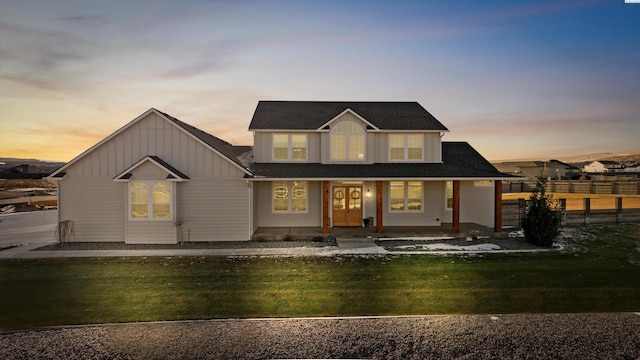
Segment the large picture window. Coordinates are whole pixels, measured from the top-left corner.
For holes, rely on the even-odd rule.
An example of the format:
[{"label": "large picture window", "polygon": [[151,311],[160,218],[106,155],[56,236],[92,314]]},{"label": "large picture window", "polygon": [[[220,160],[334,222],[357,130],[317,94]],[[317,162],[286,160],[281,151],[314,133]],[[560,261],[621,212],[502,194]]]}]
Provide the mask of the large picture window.
[{"label": "large picture window", "polygon": [[307,134],[273,134],[273,160],[307,160]]},{"label": "large picture window", "polygon": [[130,219],[141,220],[168,220],[172,219],[172,184],[168,182],[148,181],[142,182],[138,181],[129,183],[129,194],[130,212],[129,210]]},{"label": "large picture window", "polygon": [[283,182],[274,182],[272,190],[273,198],[273,212],[307,212],[307,202],[308,186],[306,181],[293,181],[287,182],[281,181]]},{"label": "large picture window", "polygon": [[423,160],[423,134],[390,134],[389,136],[390,160],[398,160],[402,161],[411,160]]},{"label": "large picture window", "polygon": [[391,181],[389,184],[390,211],[395,212],[408,211],[406,212],[417,211],[423,211],[423,183],[420,181]]},{"label": "large picture window", "polygon": [[331,143],[331,153],[330,151],[331,160],[344,161],[365,161],[365,131],[359,124],[349,121],[345,121],[334,126],[331,130],[331,135],[330,139]]}]

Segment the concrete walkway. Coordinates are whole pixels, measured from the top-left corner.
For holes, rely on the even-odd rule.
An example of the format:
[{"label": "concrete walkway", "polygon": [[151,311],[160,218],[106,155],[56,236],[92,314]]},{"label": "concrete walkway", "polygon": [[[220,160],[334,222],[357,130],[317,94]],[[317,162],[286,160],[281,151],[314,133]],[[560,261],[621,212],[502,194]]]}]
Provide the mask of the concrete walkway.
[{"label": "concrete walkway", "polygon": [[[467,250],[441,251],[389,251],[376,244],[373,237],[366,237],[359,233],[341,233],[337,240],[337,246],[315,247],[257,248],[196,249],[156,249],[134,250],[68,250],[32,251],[36,249],[56,242],[55,229],[56,211],[40,211],[39,212],[19,213],[0,216],[0,250],[0,259],[33,259],[56,258],[97,257],[137,257],[160,256],[170,257],[179,256],[324,256],[380,254],[413,255],[477,254],[490,252],[495,253],[503,253],[549,251],[545,249],[525,250],[485,250],[471,251]],[[408,234],[407,230],[399,229],[399,234]],[[362,230],[358,230],[346,229],[351,232]]]},{"label": "concrete walkway", "polygon": [[556,251],[552,249],[495,250],[486,250],[468,251],[464,250],[440,251],[389,251],[376,244],[373,239],[345,239],[337,241],[339,246],[313,247],[269,248],[190,249],[158,249],[136,250],[68,250],[32,251],[44,245],[40,244],[19,246],[0,251],[0,259],[36,259],[59,258],[96,257],[142,257],[219,256],[319,256],[387,254],[400,255],[433,255],[507,253],[528,253],[546,251]]}]

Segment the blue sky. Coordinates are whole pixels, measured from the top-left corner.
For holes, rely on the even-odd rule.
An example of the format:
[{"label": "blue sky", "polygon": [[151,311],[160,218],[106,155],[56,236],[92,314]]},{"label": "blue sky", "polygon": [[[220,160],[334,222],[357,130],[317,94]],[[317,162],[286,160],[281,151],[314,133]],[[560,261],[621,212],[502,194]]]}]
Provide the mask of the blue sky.
[{"label": "blue sky", "polygon": [[489,160],[521,158],[549,158],[588,153],[638,151],[640,130],[640,4],[625,4],[623,0],[589,1],[174,1],[58,1],[0,0],[0,157],[28,157],[68,161],[152,106],[237,145],[252,144],[252,135],[246,130],[258,100],[316,100],[417,101],[449,128],[444,141],[467,141]]}]

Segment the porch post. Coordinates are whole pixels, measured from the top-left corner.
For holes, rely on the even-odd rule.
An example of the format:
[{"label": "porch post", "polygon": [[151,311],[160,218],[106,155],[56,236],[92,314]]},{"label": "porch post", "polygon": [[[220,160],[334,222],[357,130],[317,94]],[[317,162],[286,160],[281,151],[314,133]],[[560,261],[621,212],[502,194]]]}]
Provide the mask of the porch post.
[{"label": "porch post", "polygon": [[453,180],[453,206],[452,233],[460,233],[460,180]]},{"label": "porch post", "polygon": [[322,234],[329,234],[329,181],[323,181],[322,184]]},{"label": "porch post", "polygon": [[383,233],[383,181],[376,181],[376,233]]},{"label": "porch post", "polygon": [[494,221],[494,231],[499,233],[502,229],[502,180],[495,180],[495,186],[494,190],[495,194],[495,205],[494,210],[495,208]]}]

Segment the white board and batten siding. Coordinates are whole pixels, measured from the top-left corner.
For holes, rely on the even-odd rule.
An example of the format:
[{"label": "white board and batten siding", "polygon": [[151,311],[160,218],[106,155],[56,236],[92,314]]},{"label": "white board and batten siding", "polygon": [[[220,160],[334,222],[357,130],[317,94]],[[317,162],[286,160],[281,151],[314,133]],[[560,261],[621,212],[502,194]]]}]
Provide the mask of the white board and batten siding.
[{"label": "white board and batten siding", "polygon": [[439,183],[435,182],[425,181],[423,184],[423,198],[422,211],[390,211],[389,181],[384,183],[383,192],[384,205],[383,222],[385,226],[436,226],[440,225],[441,221],[440,203],[444,201],[440,189]]},{"label": "white board and batten siding", "polygon": [[254,205],[257,208],[255,222],[257,227],[318,227],[322,225],[322,186],[320,181],[309,181],[307,195],[307,212],[273,212],[272,187],[274,183],[267,181],[256,181],[254,184],[254,195],[255,193]]},{"label": "white board and batten siding", "polygon": [[178,208],[177,220],[181,223],[181,234],[184,241],[200,242],[205,241],[242,241],[249,240],[252,234],[251,223],[250,195],[251,189],[249,184],[241,178],[194,179],[178,184],[177,200]]},{"label": "white board and batten siding", "polygon": [[494,227],[494,212],[495,206],[494,191],[494,182],[491,182],[491,185],[475,186],[473,181],[460,181],[460,222],[467,223],[475,223],[489,227]]},{"label": "white board and batten siding", "polygon": [[[475,223],[489,227],[494,227],[494,211],[495,207],[494,198],[494,184],[491,186],[475,186],[473,181],[463,181],[460,182],[460,222],[467,223]],[[453,213],[452,209],[447,209],[445,200],[446,182],[442,182],[440,188],[442,195],[442,222],[448,223],[452,223]]]},{"label": "white board and batten siding", "polygon": [[[250,236],[250,188],[243,178],[245,173],[229,161],[183,130],[154,112],[148,112],[146,116],[137,120],[78,158],[64,170],[67,174],[60,183],[60,220],[75,220],[78,241],[107,241],[122,242],[129,235],[148,233],[148,239],[135,235],[136,242],[158,242],[157,234],[151,228],[171,234],[170,241],[165,237],[162,242],[178,242],[177,220],[183,221],[183,232],[190,224],[191,241],[248,240]],[[175,187],[174,220],[157,227],[160,221],[136,222],[127,235],[127,227],[131,225],[128,215],[128,184],[124,182],[113,182],[115,177],[148,155],[155,155],[189,177],[189,181],[177,183]],[[165,180],[166,172],[152,174],[160,169],[148,162],[135,169],[132,180]],[[160,179],[150,179],[149,174],[160,177]],[[227,198],[234,198],[230,203]]]},{"label": "white board and batten siding", "polygon": [[60,203],[59,210],[60,220],[74,220],[77,235],[68,241],[97,242],[125,241],[125,216],[124,212],[127,206],[125,195],[126,189],[126,184],[113,182],[112,178],[104,177],[79,177],[67,173],[66,178],[58,184],[59,188],[58,194]]}]

